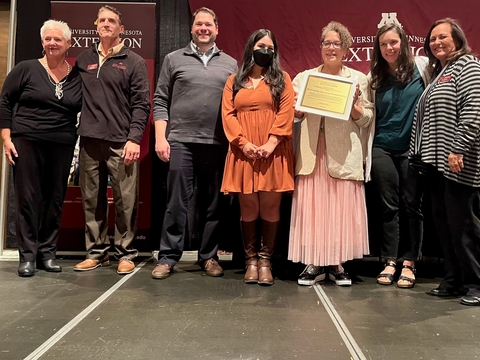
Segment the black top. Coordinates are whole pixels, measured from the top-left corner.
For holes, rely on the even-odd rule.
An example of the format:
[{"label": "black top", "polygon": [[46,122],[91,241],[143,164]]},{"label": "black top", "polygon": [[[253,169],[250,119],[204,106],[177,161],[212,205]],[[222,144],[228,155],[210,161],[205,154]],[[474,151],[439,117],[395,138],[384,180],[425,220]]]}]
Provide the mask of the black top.
[{"label": "black top", "polygon": [[91,48],[83,51],[77,58],[76,64],[82,77],[83,85],[83,103],[78,134],[83,137],[88,137],[108,141],[124,143],[128,140],[140,143],[150,114],[150,91],[147,68],[145,60],[125,46],[116,54],[111,56],[100,66],[99,62],[98,43],[94,43]]},{"label": "black top", "polygon": [[82,93],[81,86],[81,78],[76,67],[69,73],[63,86],[63,97],[59,100],[55,95],[55,86],[50,81],[45,68],[38,59],[21,61],[6,77],[0,97],[0,128],[11,128],[11,137],[20,136],[26,136],[30,138],[69,144],[75,143],[77,115],[81,108]]}]

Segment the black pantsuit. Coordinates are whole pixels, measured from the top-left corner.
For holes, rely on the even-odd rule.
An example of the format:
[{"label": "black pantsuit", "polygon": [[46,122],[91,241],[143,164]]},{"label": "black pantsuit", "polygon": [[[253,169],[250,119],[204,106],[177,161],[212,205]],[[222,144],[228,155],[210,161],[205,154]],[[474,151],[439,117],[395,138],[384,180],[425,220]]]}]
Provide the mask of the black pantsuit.
[{"label": "black pantsuit", "polygon": [[62,211],[62,207],[66,191],[70,167],[73,158],[74,144],[65,144],[48,141],[32,139],[24,136],[19,136],[12,139],[19,156],[15,161],[13,168],[16,214],[16,238],[20,255],[20,262],[32,262],[36,260],[49,260],[55,258],[56,246],[58,240]]},{"label": "black pantsuit", "polygon": [[229,198],[220,192],[227,149],[227,145],[219,145],[188,143],[183,143],[172,141],[170,145],[170,166],[167,181],[167,203],[160,244],[159,259],[159,264],[167,264],[173,267],[180,260],[184,247],[184,237],[187,218],[187,212],[188,204],[193,195],[195,183],[196,181],[198,190],[197,209],[199,213],[199,232],[201,236],[200,248],[198,252],[198,259],[200,266],[210,258],[218,259],[217,255],[218,245],[221,230],[220,225],[222,219],[225,215],[229,202]]}]

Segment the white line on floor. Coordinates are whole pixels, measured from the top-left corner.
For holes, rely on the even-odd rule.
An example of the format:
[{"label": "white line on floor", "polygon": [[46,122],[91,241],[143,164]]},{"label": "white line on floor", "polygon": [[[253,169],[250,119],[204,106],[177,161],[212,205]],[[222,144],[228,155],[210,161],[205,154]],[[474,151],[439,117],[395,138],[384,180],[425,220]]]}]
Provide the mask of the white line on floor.
[{"label": "white line on floor", "polygon": [[38,359],[52,347],[85,318],[96,308],[101,304],[111,295],[127,281],[139,271],[150,259],[147,259],[138,265],[133,272],[125,276],[119,281],[104,293],[97,299],[57,332],[47,340],[34,351],[23,360],[34,360]]},{"label": "white line on floor", "polygon": [[317,294],[325,308],[331,319],[345,343],[351,355],[353,360],[367,360],[367,359],[356,342],[343,321],[326,294],[320,284],[315,284],[314,288]]}]

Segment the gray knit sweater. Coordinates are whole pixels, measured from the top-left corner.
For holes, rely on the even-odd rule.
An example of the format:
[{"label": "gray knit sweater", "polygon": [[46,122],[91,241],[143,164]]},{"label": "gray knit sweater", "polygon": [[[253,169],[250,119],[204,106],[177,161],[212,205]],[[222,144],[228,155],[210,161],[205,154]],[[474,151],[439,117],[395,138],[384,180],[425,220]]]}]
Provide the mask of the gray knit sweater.
[{"label": "gray knit sweater", "polygon": [[221,102],[224,86],[228,76],[237,71],[237,62],[233,58],[217,49],[216,49],[205,67],[199,56],[194,52],[189,44],[185,48],[169,53],[165,58],[158,80],[154,98],[154,121],[165,120],[169,122],[167,141],[176,141],[186,143],[221,144],[226,144],[227,142],[222,126],[221,115]]}]

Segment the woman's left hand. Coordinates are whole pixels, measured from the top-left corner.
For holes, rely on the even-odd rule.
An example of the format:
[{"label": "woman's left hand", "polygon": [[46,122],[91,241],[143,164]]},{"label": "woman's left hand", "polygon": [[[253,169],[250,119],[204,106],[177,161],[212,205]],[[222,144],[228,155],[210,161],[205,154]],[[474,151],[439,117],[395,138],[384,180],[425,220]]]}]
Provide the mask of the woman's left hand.
[{"label": "woman's left hand", "polygon": [[450,168],[453,173],[459,173],[464,166],[463,161],[463,155],[461,155],[450,153],[448,157],[448,163]]},{"label": "woman's left hand", "polygon": [[357,102],[359,98],[362,94],[358,82],[356,85],[356,90],[355,90],[353,99],[351,112],[350,115],[352,119],[352,120],[356,121],[360,119],[363,115],[363,110],[358,104],[357,106]]},{"label": "woman's left hand", "polygon": [[356,86],[356,90],[355,90],[352,104],[352,108],[355,105],[359,98],[361,94],[362,94],[360,88],[360,86],[357,82]]},{"label": "woman's left hand", "polygon": [[265,160],[272,154],[276,147],[280,142],[281,140],[275,136],[271,135],[266,143],[258,147],[256,151],[257,157],[258,159],[262,159]]}]

